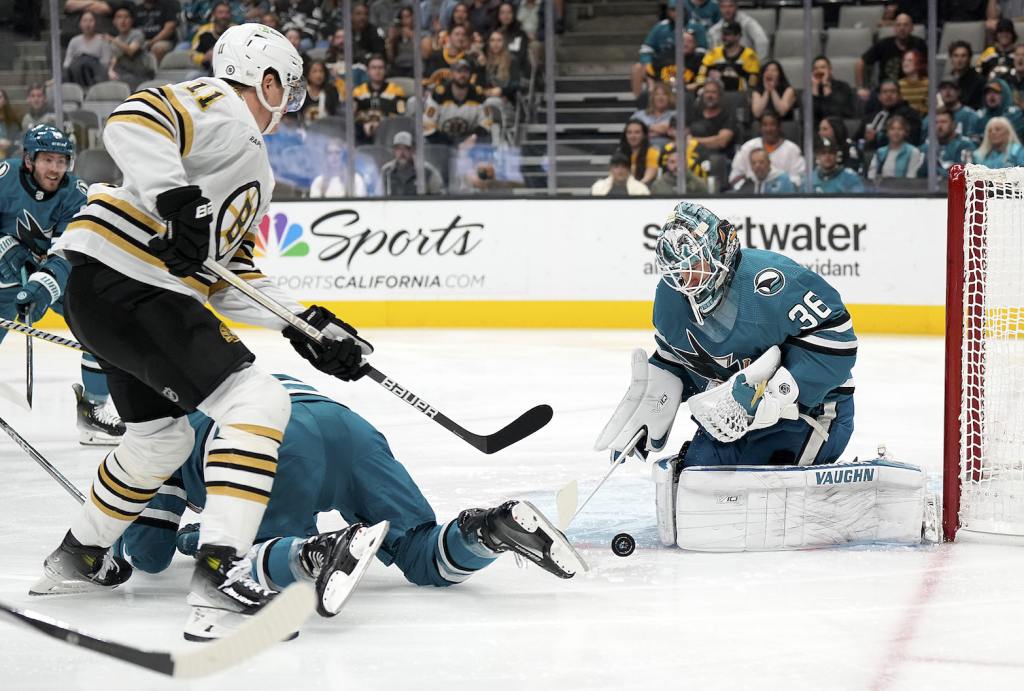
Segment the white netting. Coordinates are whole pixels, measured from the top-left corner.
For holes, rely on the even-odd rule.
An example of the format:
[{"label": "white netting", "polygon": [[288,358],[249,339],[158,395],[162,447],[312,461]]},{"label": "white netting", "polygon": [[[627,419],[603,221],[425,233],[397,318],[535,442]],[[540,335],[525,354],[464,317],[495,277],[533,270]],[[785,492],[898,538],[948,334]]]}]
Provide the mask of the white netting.
[{"label": "white netting", "polygon": [[962,357],[963,385],[961,415],[961,490],[960,523],[964,530],[1024,535],[1024,344],[1024,169],[993,169],[971,165],[966,170],[964,236],[964,323]]}]

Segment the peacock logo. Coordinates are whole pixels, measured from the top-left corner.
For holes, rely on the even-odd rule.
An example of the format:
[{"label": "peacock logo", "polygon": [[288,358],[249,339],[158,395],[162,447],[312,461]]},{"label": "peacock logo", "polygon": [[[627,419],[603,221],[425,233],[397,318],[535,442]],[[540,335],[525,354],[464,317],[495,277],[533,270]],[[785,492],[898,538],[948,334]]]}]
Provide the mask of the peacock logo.
[{"label": "peacock logo", "polygon": [[304,230],[298,223],[289,223],[287,215],[283,213],[266,214],[259,223],[256,239],[255,257],[300,257],[308,255],[310,250],[309,245],[301,240]]}]

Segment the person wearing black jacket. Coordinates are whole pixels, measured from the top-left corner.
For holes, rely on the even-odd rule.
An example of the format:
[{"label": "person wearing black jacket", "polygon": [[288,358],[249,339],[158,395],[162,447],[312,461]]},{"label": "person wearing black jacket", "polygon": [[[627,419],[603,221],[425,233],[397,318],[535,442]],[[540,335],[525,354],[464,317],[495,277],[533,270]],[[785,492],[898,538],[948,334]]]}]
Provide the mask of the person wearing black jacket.
[{"label": "person wearing black jacket", "polygon": [[921,141],[921,119],[917,111],[913,108],[901,97],[899,84],[892,80],[886,80],[881,83],[878,92],[878,100],[881,107],[878,111],[868,113],[863,120],[859,133],[859,138],[865,140],[865,151],[872,151],[887,144],[888,140],[886,133],[886,120],[895,115],[900,115],[906,120],[908,128],[907,141],[915,146],[919,145]]},{"label": "person wearing black jacket", "polygon": [[813,101],[813,112],[815,121],[819,121],[823,118],[830,116],[837,116],[843,118],[851,118],[856,115],[855,104],[855,95],[851,86],[842,80],[834,79],[830,60],[825,55],[820,55],[813,60],[811,77]]}]

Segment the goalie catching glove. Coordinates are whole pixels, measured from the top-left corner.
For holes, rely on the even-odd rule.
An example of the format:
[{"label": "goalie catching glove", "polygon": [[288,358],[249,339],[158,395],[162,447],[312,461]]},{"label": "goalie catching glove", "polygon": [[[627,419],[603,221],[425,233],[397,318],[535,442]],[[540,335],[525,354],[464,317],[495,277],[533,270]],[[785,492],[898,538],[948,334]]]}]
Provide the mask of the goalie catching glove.
[{"label": "goalie catching glove", "polygon": [[634,454],[645,459],[650,451],[659,451],[664,448],[682,399],[683,382],[670,372],[650,364],[646,352],[642,349],[636,349],[631,355],[632,378],[630,386],[619,405],[595,442],[595,450],[611,449],[613,462],[629,446],[637,434],[641,433],[641,439],[635,446]]},{"label": "goalie catching glove", "polygon": [[796,400],[799,394],[799,388],[788,369],[780,366],[781,352],[777,346],[773,346],[752,363],[722,384],[690,398],[688,404],[692,415],[705,431],[719,441],[726,443],[735,442],[751,431],[773,426],[781,419],[796,420],[799,416]]},{"label": "goalie catching glove", "polygon": [[353,381],[362,377],[370,368],[363,358],[373,352],[372,346],[367,342],[357,337],[357,330],[337,317],[329,310],[315,304],[297,316],[321,332],[324,336],[323,342],[317,343],[294,327],[288,326],[282,332],[298,353],[320,371],[346,381]]}]

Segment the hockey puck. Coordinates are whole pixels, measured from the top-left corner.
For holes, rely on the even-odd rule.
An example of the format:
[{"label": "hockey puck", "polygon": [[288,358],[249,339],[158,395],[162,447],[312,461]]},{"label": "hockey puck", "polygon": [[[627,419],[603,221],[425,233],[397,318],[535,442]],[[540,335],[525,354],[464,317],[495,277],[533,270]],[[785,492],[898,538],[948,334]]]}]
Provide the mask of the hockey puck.
[{"label": "hockey puck", "polygon": [[635,550],[636,544],[634,539],[628,532],[615,535],[611,543],[611,548],[614,554],[620,557],[629,557]]}]

